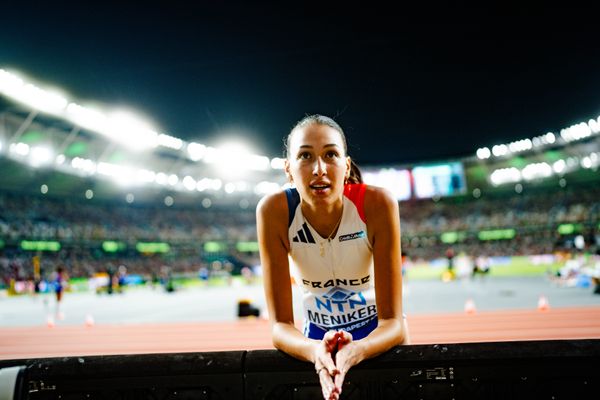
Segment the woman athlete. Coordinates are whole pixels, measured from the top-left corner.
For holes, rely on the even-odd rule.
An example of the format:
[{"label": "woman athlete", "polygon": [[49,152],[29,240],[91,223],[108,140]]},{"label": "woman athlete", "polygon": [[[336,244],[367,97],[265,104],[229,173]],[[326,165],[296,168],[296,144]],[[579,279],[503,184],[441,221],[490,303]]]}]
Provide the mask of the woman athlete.
[{"label": "woman athlete", "polygon": [[[363,184],[359,170],[347,154],[346,138],[341,128],[332,118],[314,114],[299,121],[287,137],[286,176],[295,187],[263,197],[257,207],[257,224],[261,261],[264,273],[264,287],[272,328],[273,343],[275,347],[299,359],[314,363],[325,399],[339,399],[348,369],[364,360],[376,356],[397,345],[408,344],[409,338],[402,310],[402,285],[399,212],[398,203],[387,190]],[[304,324],[302,333],[295,327],[292,302],[291,275],[303,291]]]}]

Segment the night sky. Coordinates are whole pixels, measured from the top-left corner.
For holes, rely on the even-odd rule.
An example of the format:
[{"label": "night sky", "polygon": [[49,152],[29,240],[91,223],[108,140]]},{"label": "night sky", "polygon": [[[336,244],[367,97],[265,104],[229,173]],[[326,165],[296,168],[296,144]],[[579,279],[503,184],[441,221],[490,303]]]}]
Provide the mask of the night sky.
[{"label": "night sky", "polygon": [[334,117],[346,131],[351,153],[360,164],[399,164],[453,158],[474,154],[476,148],[544,134],[600,115],[600,32],[591,12],[583,9],[549,9],[536,6],[483,10],[451,7],[435,8],[429,2],[420,9],[395,11],[373,7],[363,8],[347,4],[292,9],[265,3],[249,5],[186,5],[182,0],[154,4],[142,2],[126,6],[102,2],[98,5],[80,4],[77,8],[6,1],[0,14],[0,68],[10,68],[63,89],[75,100],[127,106],[151,120],[160,130],[182,138],[215,145],[222,138],[244,137],[260,155],[281,156],[283,139],[295,122],[306,114],[319,113]]}]

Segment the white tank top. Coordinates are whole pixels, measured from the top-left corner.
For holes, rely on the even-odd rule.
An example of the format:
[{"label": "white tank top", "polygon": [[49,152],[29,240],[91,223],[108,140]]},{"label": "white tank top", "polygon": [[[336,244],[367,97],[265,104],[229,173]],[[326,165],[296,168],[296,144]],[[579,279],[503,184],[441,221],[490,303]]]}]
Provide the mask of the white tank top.
[{"label": "white tank top", "polygon": [[296,283],[303,291],[305,334],[309,325],[315,325],[323,330],[340,329],[351,331],[363,327],[377,318],[374,287],[372,247],[368,239],[366,221],[364,214],[364,196],[366,184],[347,184],[344,189],[342,218],[335,236],[329,240],[321,237],[304,217],[301,210],[299,193],[294,189],[287,189],[286,193],[288,200],[289,217],[290,269]]}]

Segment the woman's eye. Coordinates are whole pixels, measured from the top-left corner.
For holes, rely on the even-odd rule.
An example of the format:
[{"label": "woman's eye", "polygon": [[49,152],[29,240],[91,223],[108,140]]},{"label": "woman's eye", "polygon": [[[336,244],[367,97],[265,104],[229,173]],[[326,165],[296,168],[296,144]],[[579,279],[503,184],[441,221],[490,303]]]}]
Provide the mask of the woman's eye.
[{"label": "woman's eye", "polygon": [[298,154],[298,159],[302,160],[306,160],[311,158],[310,153],[306,152],[305,152]]},{"label": "woman's eye", "polygon": [[334,151],[330,151],[326,153],[326,157],[329,158],[333,158],[338,156],[337,152]]}]

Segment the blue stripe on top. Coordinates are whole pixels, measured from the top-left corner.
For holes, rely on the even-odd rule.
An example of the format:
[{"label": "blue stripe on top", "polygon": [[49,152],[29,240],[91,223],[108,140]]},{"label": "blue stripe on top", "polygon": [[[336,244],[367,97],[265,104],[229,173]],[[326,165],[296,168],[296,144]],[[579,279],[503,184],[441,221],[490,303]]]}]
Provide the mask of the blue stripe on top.
[{"label": "blue stripe on top", "polygon": [[288,207],[288,228],[290,227],[294,217],[297,208],[300,203],[300,197],[298,191],[294,188],[286,188],[285,191],[287,199]]}]

